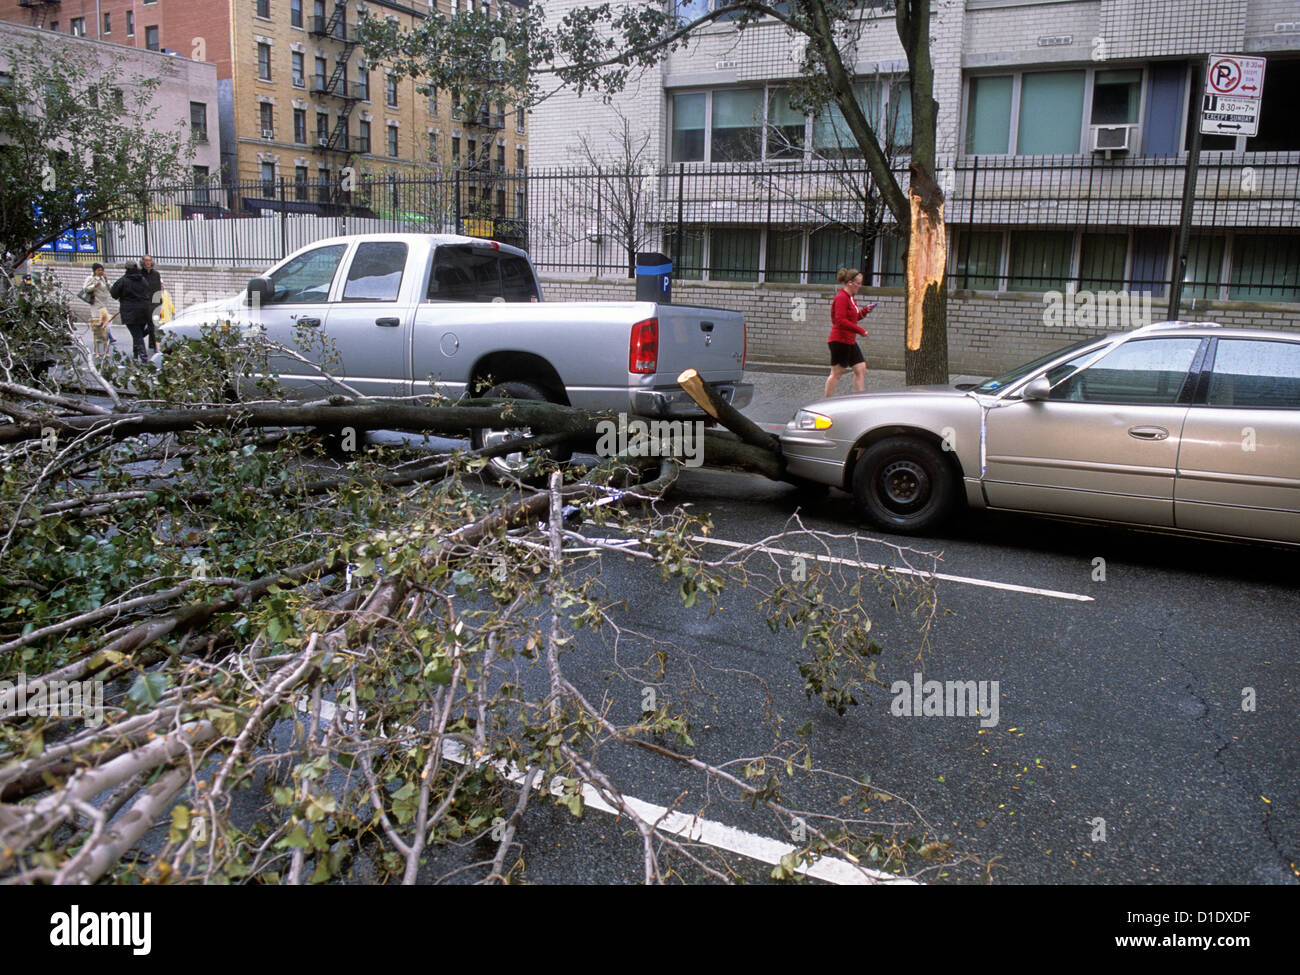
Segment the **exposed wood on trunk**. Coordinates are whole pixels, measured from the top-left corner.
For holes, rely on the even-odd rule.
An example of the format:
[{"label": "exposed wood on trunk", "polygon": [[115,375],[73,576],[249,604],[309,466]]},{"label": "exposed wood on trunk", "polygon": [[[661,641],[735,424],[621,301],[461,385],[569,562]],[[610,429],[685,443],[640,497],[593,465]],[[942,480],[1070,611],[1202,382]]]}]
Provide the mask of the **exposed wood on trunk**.
[{"label": "exposed wood on trunk", "polygon": [[677,382],[707,414],[737,435],[744,443],[778,453],[781,448],[776,437],[759,427],[724,400],[712,387],[700,377],[697,370],[693,368],[684,371],[677,378]]},{"label": "exposed wood on trunk", "polygon": [[944,216],[944,197],[941,189],[924,165],[914,162],[910,165],[911,179],[909,195],[911,210],[911,227],[907,266],[907,349],[914,351],[921,349],[924,327],[924,312],[927,300],[932,300],[931,290],[942,290],[947,258]]}]

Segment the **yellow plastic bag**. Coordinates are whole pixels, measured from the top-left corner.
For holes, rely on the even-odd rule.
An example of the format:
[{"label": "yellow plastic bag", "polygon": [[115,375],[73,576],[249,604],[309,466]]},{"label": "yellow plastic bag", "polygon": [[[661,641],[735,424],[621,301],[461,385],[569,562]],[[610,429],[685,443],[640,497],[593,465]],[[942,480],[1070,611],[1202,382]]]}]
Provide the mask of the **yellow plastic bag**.
[{"label": "yellow plastic bag", "polygon": [[160,322],[165,323],[175,316],[176,310],[168,292],[164,291],[162,292],[159,316]]}]

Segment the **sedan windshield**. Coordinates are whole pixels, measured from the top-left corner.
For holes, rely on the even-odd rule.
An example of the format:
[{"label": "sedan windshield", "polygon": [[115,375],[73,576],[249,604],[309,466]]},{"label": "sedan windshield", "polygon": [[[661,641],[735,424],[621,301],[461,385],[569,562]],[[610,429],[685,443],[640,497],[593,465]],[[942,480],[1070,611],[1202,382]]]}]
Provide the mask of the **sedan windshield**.
[{"label": "sedan windshield", "polygon": [[988,394],[994,393],[1054,361],[1095,343],[1104,336],[1092,336],[1038,358],[1007,373],[988,380],[974,388],[974,392]]}]

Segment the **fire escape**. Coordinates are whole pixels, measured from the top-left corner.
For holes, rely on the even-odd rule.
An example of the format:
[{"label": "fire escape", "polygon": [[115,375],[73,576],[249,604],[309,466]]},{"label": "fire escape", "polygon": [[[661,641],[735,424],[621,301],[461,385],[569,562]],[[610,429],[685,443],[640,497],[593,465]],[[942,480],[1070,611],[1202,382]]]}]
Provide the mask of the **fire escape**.
[{"label": "fire escape", "polygon": [[30,9],[30,26],[40,29],[44,28],[47,15],[51,8],[59,6],[61,0],[19,0],[18,6]]},{"label": "fire escape", "polygon": [[315,81],[314,94],[334,97],[342,102],[341,113],[328,137],[321,140],[318,148],[322,151],[350,154],[352,150],[348,140],[349,121],[354,105],[361,97],[361,84],[347,81],[347,70],[351,55],[359,43],[347,37],[346,0],[338,0],[330,17],[313,16],[310,34],[314,36],[332,40],[340,44],[333,73],[323,81],[319,75]]}]

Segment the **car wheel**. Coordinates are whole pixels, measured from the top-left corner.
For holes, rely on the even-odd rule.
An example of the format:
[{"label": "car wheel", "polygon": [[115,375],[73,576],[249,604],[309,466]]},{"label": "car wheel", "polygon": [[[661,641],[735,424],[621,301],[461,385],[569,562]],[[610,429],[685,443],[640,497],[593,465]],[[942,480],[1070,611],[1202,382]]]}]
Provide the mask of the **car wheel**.
[{"label": "car wheel", "polygon": [[923,440],[909,437],[891,437],[871,445],[862,455],[855,466],[852,487],[857,506],[867,518],[883,528],[905,534],[926,532],[942,523],[951,513],[956,497],[956,487],[952,472],[938,448]]},{"label": "car wheel", "polygon": [[[508,381],[494,385],[484,393],[484,398],[507,398],[545,402],[551,401],[545,392],[534,384],[520,381]],[[495,479],[501,480],[505,477],[519,478],[530,462],[527,454],[520,452],[490,459],[485,470]],[[479,449],[522,436],[528,436],[531,432],[528,427],[508,428],[481,428],[473,431],[471,437],[472,447]],[[572,450],[566,447],[551,447],[544,454],[558,463],[565,463],[571,458]]]}]

